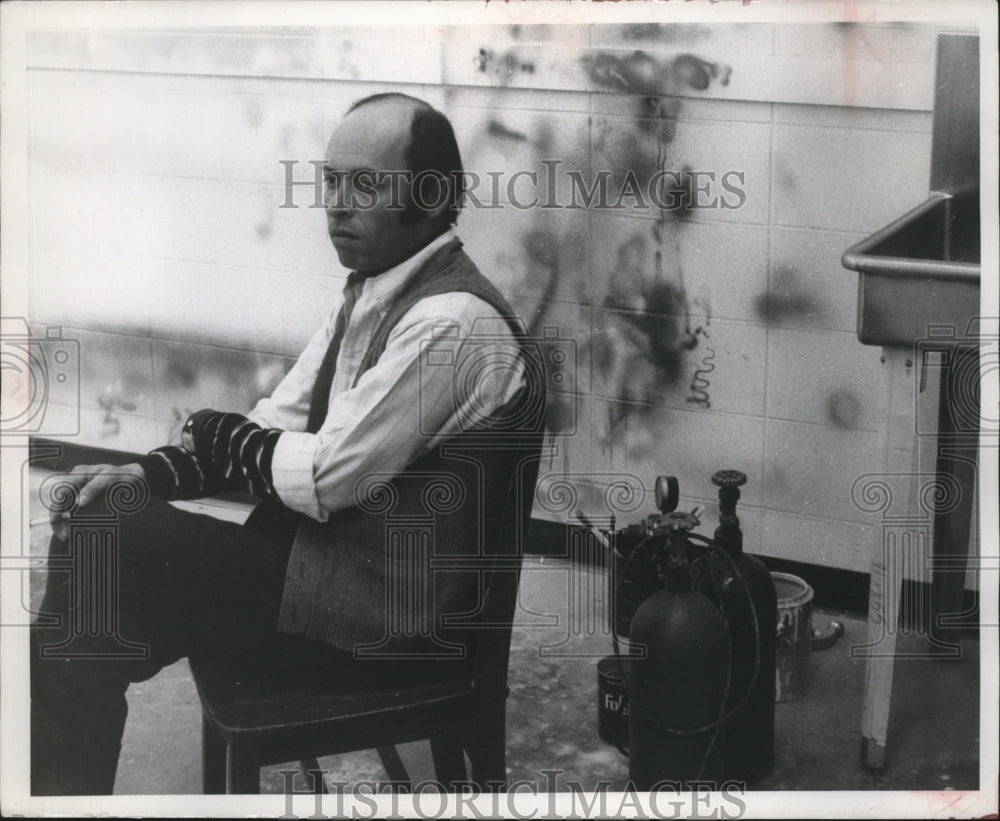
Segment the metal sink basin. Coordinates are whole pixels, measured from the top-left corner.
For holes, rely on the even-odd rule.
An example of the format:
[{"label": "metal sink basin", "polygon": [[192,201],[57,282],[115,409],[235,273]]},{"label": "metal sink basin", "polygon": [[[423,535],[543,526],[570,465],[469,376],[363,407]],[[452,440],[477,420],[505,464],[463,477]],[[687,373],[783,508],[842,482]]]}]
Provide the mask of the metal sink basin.
[{"label": "metal sink basin", "polygon": [[968,327],[971,318],[979,315],[980,275],[980,224],[979,191],[971,190],[954,195],[934,191],[928,199],[901,217],[850,248],[841,256],[844,267],[859,273],[857,334],[862,343],[872,345],[909,345],[927,337],[929,325],[952,325],[959,335]]}]

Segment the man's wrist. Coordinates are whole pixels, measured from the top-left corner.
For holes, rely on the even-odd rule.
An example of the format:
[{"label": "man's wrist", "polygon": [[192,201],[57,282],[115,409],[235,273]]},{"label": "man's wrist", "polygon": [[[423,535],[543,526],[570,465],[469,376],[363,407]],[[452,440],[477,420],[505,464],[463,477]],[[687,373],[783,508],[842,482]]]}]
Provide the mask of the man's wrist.
[{"label": "man's wrist", "polygon": [[161,448],[139,458],[135,464],[142,473],[152,495],[167,499],[172,498],[177,486],[176,471],[172,466],[168,457],[163,452],[166,448]]}]

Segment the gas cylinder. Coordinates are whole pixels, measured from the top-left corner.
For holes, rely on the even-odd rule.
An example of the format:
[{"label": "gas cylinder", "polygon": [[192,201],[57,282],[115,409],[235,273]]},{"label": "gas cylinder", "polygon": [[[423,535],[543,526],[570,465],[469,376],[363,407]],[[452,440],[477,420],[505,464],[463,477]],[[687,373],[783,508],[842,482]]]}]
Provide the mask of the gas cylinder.
[{"label": "gas cylinder", "polygon": [[726,699],[729,641],[726,626],[719,611],[706,596],[691,587],[688,533],[699,522],[691,514],[673,513],[666,519],[666,532],[650,539],[666,540],[666,550],[659,549],[666,586],[646,599],[635,613],[630,626],[630,641],[633,652],[642,651],[645,655],[629,660],[628,673],[630,705],[629,732],[629,778],[637,790],[649,790],[659,782],[671,782],[681,790],[694,788],[694,782],[713,781],[721,784],[723,759],[719,725]]},{"label": "gas cylinder", "polygon": [[777,623],[777,595],[771,574],[758,558],[743,552],[743,537],[736,511],[741,486],[748,480],[745,474],[733,469],[714,473],[711,480],[719,489],[720,523],[714,534],[715,544],[725,555],[709,550],[693,566],[694,586],[708,596],[724,612],[729,633],[731,673],[724,744],[724,778],[751,783],[769,774],[774,764],[776,634],[773,625]]}]

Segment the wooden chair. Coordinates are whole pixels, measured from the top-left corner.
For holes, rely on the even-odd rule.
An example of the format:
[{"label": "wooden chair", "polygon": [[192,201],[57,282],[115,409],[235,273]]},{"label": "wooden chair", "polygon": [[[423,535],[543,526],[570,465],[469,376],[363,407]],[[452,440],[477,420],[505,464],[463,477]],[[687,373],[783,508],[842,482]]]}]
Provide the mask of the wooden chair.
[{"label": "wooden chair", "polygon": [[[191,664],[203,708],[203,786],[205,793],[260,793],[260,766],[297,760],[306,775],[318,769],[318,757],[376,748],[392,782],[410,781],[394,745],[429,738],[437,781],[446,786],[466,780],[465,752],[471,763],[471,780],[483,790],[504,790],[506,769],[505,729],[508,659],[524,542],[538,469],[538,443],[509,485],[495,553],[484,577],[485,589],[470,642],[470,651],[465,661],[415,662],[401,681],[399,662],[369,664],[370,674],[338,681],[263,672],[250,659],[238,669],[217,659],[191,658]],[[315,791],[324,790],[319,772],[312,781]]]}]

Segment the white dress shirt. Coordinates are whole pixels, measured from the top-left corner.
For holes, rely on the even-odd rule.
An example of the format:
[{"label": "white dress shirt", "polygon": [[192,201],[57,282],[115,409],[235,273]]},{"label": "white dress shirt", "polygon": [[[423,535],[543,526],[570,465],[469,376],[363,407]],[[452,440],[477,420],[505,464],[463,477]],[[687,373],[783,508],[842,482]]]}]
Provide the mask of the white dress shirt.
[{"label": "white dress shirt", "polygon": [[434,253],[456,237],[451,229],[411,257],[382,274],[366,279],[341,343],[325,421],[317,434],[305,432],[313,388],[322,361],[332,338],[340,303],[336,304],[291,369],[269,398],[261,399],[248,417],[262,427],[283,429],[273,456],[272,473],[275,489],[285,506],[324,522],[332,512],[357,504],[355,491],[362,479],[372,473],[395,475],[430,449],[506,404],[524,383],[524,374],[511,329],[492,306],[468,293],[449,293],[420,300],[394,326],[380,359],[353,384],[375,331],[402,287]]}]

